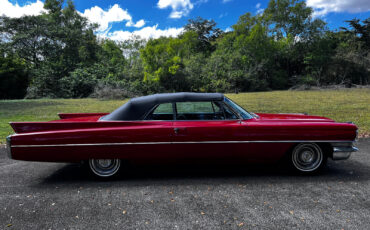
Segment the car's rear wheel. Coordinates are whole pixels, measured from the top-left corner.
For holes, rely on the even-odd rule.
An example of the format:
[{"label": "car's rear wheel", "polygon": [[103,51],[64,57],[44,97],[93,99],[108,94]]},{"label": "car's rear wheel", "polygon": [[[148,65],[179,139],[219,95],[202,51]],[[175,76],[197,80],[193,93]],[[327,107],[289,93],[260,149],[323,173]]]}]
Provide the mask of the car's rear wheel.
[{"label": "car's rear wheel", "polygon": [[100,177],[110,177],[114,175],[119,171],[121,164],[121,160],[119,159],[90,159],[89,162],[89,166],[92,172],[96,175]]},{"label": "car's rear wheel", "polygon": [[326,164],[326,160],[327,158],[322,149],[320,146],[314,143],[303,143],[296,145],[292,152],[291,155],[290,159],[291,165],[295,170],[301,173],[308,174],[317,172]]}]

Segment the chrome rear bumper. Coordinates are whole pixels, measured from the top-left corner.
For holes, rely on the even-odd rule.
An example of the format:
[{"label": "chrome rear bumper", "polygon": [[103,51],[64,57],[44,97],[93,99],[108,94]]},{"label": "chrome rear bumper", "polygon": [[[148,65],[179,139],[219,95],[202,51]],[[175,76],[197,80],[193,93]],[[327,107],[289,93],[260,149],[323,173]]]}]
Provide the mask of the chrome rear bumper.
[{"label": "chrome rear bumper", "polygon": [[348,159],[351,155],[352,152],[356,152],[359,149],[353,146],[353,142],[339,142],[337,143],[331,143],[331,144],[333,148],[333,152],[332,159],[335,160],[344,160]]},{"label": "chrome rear bumper", "polygon": [[12,135],[6,137],[6,147],[8,155],[9,158],[12,159],[11,146],[11,136]]}]

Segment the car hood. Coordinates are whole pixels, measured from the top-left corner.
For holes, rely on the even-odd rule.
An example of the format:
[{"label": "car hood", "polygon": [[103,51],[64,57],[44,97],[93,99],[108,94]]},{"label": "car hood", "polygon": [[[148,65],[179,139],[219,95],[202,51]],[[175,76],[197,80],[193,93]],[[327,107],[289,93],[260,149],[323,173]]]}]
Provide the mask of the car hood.
[{"label": "car hood", "polygon": [[257,113],[258,117],[257,119],[261,121],[273,121],[288,122],[292,121],[293,122],[334,122],[334,120],[324,117],[319,116],[315,116],[303,114],[277,114],[261,113]]}]

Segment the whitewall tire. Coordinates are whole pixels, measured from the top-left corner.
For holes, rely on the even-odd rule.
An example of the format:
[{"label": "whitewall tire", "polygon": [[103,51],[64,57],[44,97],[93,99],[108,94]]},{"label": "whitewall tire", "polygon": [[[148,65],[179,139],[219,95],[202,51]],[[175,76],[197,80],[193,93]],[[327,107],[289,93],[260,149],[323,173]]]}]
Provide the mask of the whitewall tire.
[{"label": "whitewall tire", "polygon": [[291,165],[297,172],[308,174],[317,172],[325,165],[326,161],[327,158],[322,149],[320,146],[314,143],[303,143],[296,145],[292,152],[290,158]]},{"label": "whitewall tire", "polygon": [[89,166],[91,171],[96,175],[100,177],[110,177],[114,175],[119,171],[121,164],[121,160],[119,159],[90,159],[89,162]]}]

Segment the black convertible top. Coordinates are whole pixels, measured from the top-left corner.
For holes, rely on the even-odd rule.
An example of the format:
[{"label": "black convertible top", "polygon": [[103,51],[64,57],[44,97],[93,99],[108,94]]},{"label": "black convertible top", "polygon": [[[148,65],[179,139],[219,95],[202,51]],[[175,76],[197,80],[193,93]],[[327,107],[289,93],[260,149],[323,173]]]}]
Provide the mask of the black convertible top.
[{"label": "black convertible top", "polygon": [[142,120],[147,113],[155,106],[159,104],[166,103],[178,102],[199,101],[220,101],[224,100],[224,95],[220,93],[165,93],[163,94],[157,94],[146,96],[134,98],[130,100],[122,106],[117,109],[108,115],[101,118],[102,121],[111,121],[134,120]]}]

